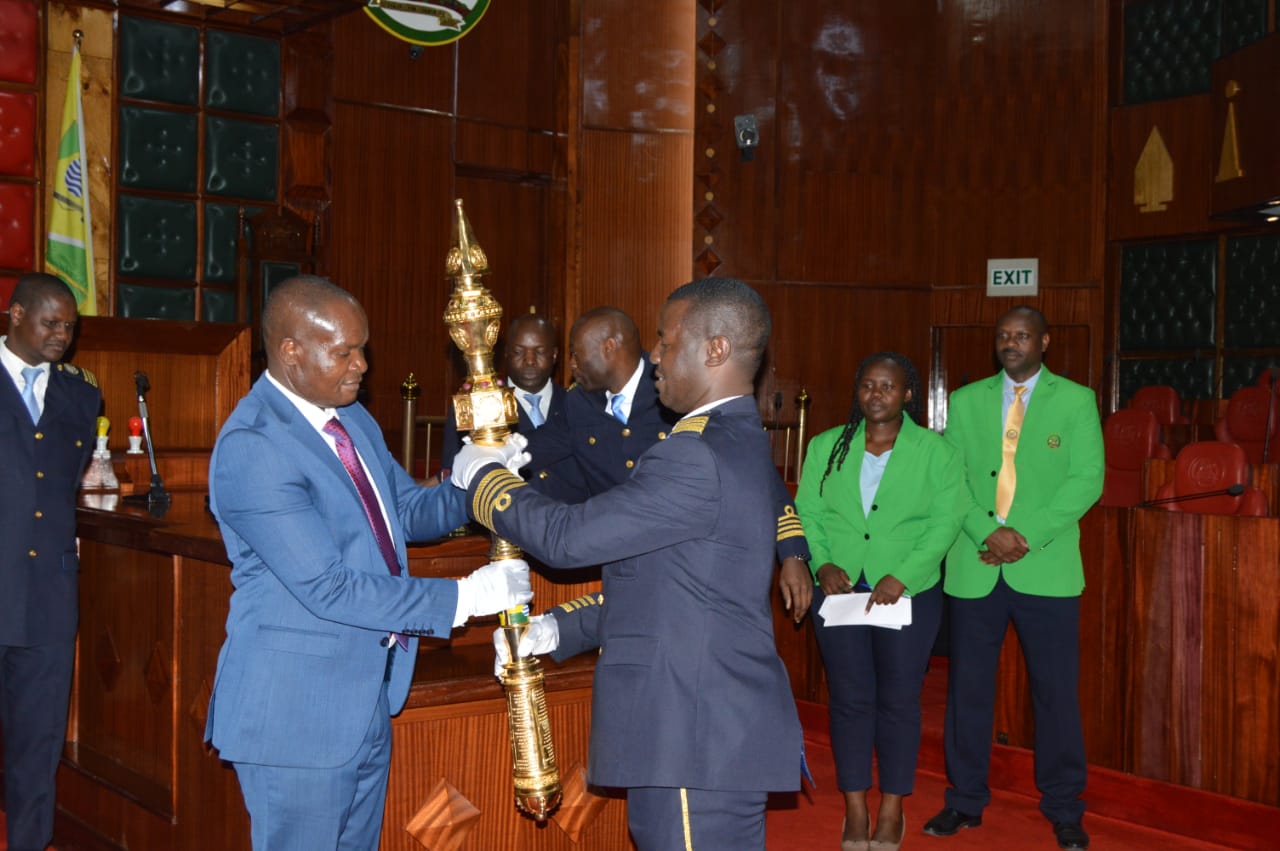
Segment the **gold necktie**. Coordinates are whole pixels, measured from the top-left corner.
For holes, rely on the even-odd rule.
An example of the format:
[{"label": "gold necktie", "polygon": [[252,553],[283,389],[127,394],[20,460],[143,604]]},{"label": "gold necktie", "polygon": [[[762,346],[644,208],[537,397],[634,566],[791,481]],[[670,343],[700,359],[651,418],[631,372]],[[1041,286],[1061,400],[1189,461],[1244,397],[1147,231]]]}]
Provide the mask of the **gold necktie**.
[{"label": "gold necktie", "polygon": [[1011,507],[1016,487],[1016,475],[1015,458],[1018,441],[1022,428],[1025,411],[1023,396],[1026,390],[1026,386],[1014,386],[1015,397],[1008,410],[1006,417],[1003,436],[1002,462],[997,481],[996,500],[996,515],[1002,519],[1007,519]]}]

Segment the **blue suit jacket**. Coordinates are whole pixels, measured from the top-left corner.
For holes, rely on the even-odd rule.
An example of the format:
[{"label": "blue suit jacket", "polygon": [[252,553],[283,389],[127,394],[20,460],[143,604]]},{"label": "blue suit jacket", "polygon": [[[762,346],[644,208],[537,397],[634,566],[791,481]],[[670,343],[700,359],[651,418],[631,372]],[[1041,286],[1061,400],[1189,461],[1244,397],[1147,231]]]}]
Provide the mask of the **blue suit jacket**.
[{"label": "blue suit jacket", "polygon": [[779,479],[753,397],[730,400],[705,415],[684,420],[642,455],[627,481],[578,505],[554,502],[496,464],[488,467],[471,483],[471,508],[477,520],[549,564],[567,567],[603,564],[603,590],[551,610],[559,624],[561,643],[554,655],[559,660],[599,646],[602,652],[595,671],[588,777],[593,784],[616,787],[658,786],[726,790],[795,790],[801,770],[801,732],[787,674],[775,647],[770,600],[774,568],[774,485]]},{"label": "blue suit jacket", "polygon": [[[458,432],[453,403],[449,402],[445,419],[440,466],[442,470],[451,469],[454,457],[463,444]],[[549,404],[547,419],[540,428],[550,425],[554,428],[565,427],[565,406],[567,391],[558,384],[552,383],[552,397]],[[518,406],[519,419],[515,431],[526,436],[532,435],[535,429],[522,404]],[[519,393],[519,388],[512,387],[514,392]]]},{"label": "blue suit jacket", "polygon": [[[385,503],[403,572],[399,578],[389,574],[350,476],[320,434],[264,374],[224,424],[210,459],[210,498],[232,566],[233,593],[205,733],[225,760],[270,765],[322,768],[342,765],[354,754],[368,726],[382,686],[388,660],[387,633],[449,636],[457,603],[456,582],[408,577],[404,541],[433,539],[466,522],[463,495],[454,487],[420,488],[390,456],[376,422],[358,402],[338,412]],[[392,642],[394,657],[388,694],[392,713],[398,712],[407,697],[418,640],[411,638],[407,653]]]},{"label": "blue suit jacket", "polygon": [[56,364],[51,369],[40,422],[34,425],[17,388],[6,372],[0,370],[0,503],[0,645],[25,646],[72,641],[78,622],[78,561],[75,539],[76,490],[93,448],[96,418],[100,407],[100,394],[92,375],[67,364]]}]

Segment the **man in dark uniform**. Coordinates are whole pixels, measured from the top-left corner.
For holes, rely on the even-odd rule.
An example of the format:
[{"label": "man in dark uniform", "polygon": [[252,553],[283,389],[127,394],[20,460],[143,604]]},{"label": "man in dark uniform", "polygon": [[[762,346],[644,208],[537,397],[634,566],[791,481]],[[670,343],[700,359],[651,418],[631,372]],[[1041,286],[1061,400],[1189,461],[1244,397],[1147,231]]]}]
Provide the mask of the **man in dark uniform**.
[{"label": "man in dark uniform", "polygon": [[[663,404],[655,387],[655,367],[641,347],[638,329],[632,318],[616,307],[601,306],[581,314],[570,329],[570,362],[574,383],[567,394],[564,419],[528,435],[532,460],[527,477],[537,490],[560,501],[580,502],[628,480],[640,454],[667,437],[680,415]],[[807,610],[814,586],[808,570],[809,548],[787,487],[778,479],[774,484],[777,558],[782,564],[780,583],[785,604],[798,622]]]},{"label": "man in dark uniform", "polygon": [[78,615],[77,558],[75,503],[79,480],[92,451],[100,394],[92,374],[60,362],[73,338],[78,318],[76,300],[67,285],[49,274],[29,274],[19,278],[9,303],[9,331],[0,341],[0,357],[5,375],[0,378],[0,559],[0,722],[4,737],[5,809],[9,851],[41,851],[51,841],[55,808],[55,777],[65,735]]},{"label": "man in dark uniform", "polygon": [[[559,353],[556,330],[549,320],[537,314],[525,314],[515,318],[509,326],[505,340],[504,361],[507,378],[519,404],[519,420],[515,431],[528,436],[545,425],[562,426],[565,421],[566,390],[551,379]],[[451,401],[445,419],[441,458],[441,470],[450,470],[456,451],[463,445],[458,430]]]},{"label": "man in dark uniform", "polygon": [[775,487],[779,479],[751,390],[770,330],[769,312],[757,293],[736,279],[707,279],[682,286],[670,296],[659,319],[659,344],[653,353],[659,397],[669,409],[686,413],[663,439],[643,451],[626,481],[577,505],[553,501],[504,468],[501,449],[468,445],[456,457],[453,482],[468,489],[470,511],[479,522],[551,565],[569,567],[603,563],[603,591],[562,605],[535,619],[519,650],[564,658],[600,647],[594,687],[588,780],[595,785],[626,788],[631,835],[639,849],[763,849],[767,791],[797,789],[801,770],[801,732],[784,667],[775,650],[769,598],[773,572]]}]

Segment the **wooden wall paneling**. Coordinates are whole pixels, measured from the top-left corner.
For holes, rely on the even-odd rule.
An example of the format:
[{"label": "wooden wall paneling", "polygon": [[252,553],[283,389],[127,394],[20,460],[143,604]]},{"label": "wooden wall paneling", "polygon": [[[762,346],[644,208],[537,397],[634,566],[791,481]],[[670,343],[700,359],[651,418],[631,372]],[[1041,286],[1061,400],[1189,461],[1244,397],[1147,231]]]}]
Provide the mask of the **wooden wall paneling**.
[{"label": "wooden wall paneling", "polygon": [[[1218,143],[1213,127],[1212,110],[1209,95],[1197,95],[1111,109],[1109,120],[1109,155],[1112,173],[1107,198],[1108,238],[1117,241],[1209,232],[1221,227],[1209,221],[1212,178],[1217,166],[1215,153]],[[1154,130],[1157,130],[1172,166],[1170,197],[1153,189],[1151,199],[1140,205],[1135,199],[1135,180],[1140,173],[1140,162]],[[1145,179],[1152,185],[1160,184],[1159,178],[1148,175]]]},{"label": "wooden wall paneling", "polygon": [[[932,104],[937,57],[935,41],[936,4],[922,0],[892,4],[851,4],[829,0],[806,4],[806,14],[793,14],[785,3],[780,11],[778,110],[777,268],[780,281],[858,282],[928,286],[936,230],[950,199],[937,198],[929,189],[936,179],[935,150],[950,134],[933,132]],[[751,212],[756,199],[746,198],[747,212]]]},{"label": "wooden wall paneling", "polygon": [[929,366],[929,340],[927,324],[928,292],[815,285],[760,285],[761,291],[774,316],[774,331],[767,359],[758,384],[760,398],[769,399],[775,390],[783,392],[785,410],[790,410],[795,394],[804,387],[811,398],[808,438],[846,421],[853,401],[853,379],[861,359],[879,350],[896,350],[911,358],[925,382]]},{"label": "wooden wall paneling", "polygon": [[507,4],[492,7],[478,25],[457,43],[457,113],[458,117],[500,125],[549,131],[564,128],[556,113],[559,68],[555,60],[558,47],[564,40],[569,0],[551,0],[551,2]]},{"label": "wooden wall paneling", "polygon": [[[579,0],[582,38],[582,123],[589,128],[608,128],[620,130],[692,132],[694,125],[694,44],[696,29],[695,0],[657,0],[642,4],[605,0]],[[683,171],[687,182],[690,169]]]},{"label": "wooden wall paneling", "polygon": [[1094,505],[1081,521],[1081,548],[1086,584],[1081,600],[1080,702],[1089,764],[1127,771],[1126,757],[1124,701],[1127,672],[1125,662],[1130,594],[1128,565],[1132,538],[1131,511]]},{"label": "wooden wall paneling", "polygon": [[225,624],[232,592],[229,565],[179,556],[174,558],[174,574],[177,578],[175,641],[178,657],[174,712],[177,811],[185,816],[176,819],[174,848],[216,848],[225,851],[247,851],[251,848],[249,819],[233,767],[219,758],[218,753],[203,741],[219,650],[225,638]]},{"label": "wooden wall paneling", "polygon": [[[390,105],[442,113],[450,112],[454,103],[456,43],[413,50],[413,46],[385,32],[367,15],[362,12],[338,17],[333,22],[333,63],[331,71],[334,100],[379,105]],[[501,25],[502,15],[487,15],[467,38],[477,36],[488,26]],[[412,136],[400,139],[402,159],[410,152],[423,156]],[[359,147],[349,150],[335,145],[335,156],[354,156]]]},{"label": "wooden wall paneling", "polygon": [[[326,24],[282,39],[282,77],[284,120],[282,125],[281,154],[282,199],[289,208],[307,213],[308,221],[313,221],[327,209],[331,200],[332,138],[332,78],[329,72],[334,60],[330,27]],[[312,249],[323,258],[328,238],[321,229],[321,238]],[[325,264],[321,261],[318,268],[324,270]]]},{"label": "wooden wall paneling", "polygon": [[980,286],[988,257],[1039,257],[1041,285],[1101,284],[1103,273],[1101,210],[1104,199],[1105,150],[1102,130],[1106,117],[1103,76],[1106,63],[1104,4],[1003,0],[985,4],[943,4],[938,14],[934,136],[939,153],[929,196],[938,209],[937,243],[929,247],[936,260],[933,279],[936,286]]},{"label": "wooden wall paneling", "polygon": [[[1274,107],[1280,92],[1280,34],[1274,33],[1229,55],[1214,63],[1211,95],[1211,121],[1207,134],[1210,140],[1210,163],[1212,167],[1211,206],[1214,213],[1227,213],[1266,204],[1280,205],[1280,159],[1274,154],[1274,141],[1280,130],[1280,119]],[[1220,164],[1228,149],[1227,135],[1229,122],[1240,176],[1220,175]]]},{"label": "wooden wall paneling", "polygon": [[[697,126],[693,157],[693,207],[696,226],[690,248],[696,275],[713,274],[768,281],[775,276],[777,240],[795,238],[794,225],[779,235],[776,205],[776,185],[781,133],[777,112],[778,30],[776,14],[759,14],[751,3],[699,4],[698,13],[695,117]],[[760,142],[747,162],[735,142],[734,116],[750,113],[757,122]]]},{"label": "wooden wall paneling", "polygon": [[[438,115],[337,101],[335,106],[332,228],[330,267],[332,280],[352,292],[365,308],[370,320],[369,371],[365,378],[365,403],[381,424],[398,423],[401,403],[398,387],[411,370],[416,375],[422,399],[440,399],[446,391],[445,334],[442,319],[449,291],[443,264],[452,239],[454,184],[451,162],[451,120]],[[481,246],[490,247],[480,232]]]},{"label": "wooden wall paneling", "polygon": [[580,186],[581,196],[581,259],[580,304],[566,304],[566,321],[597,305],[613,305],[629,313],[637,323],[646,351],[655,343],[658,311],[671,290],[691,279],[687,246],[692,226],[691,203],[692,133],[649,133],[588,129],[583,132]]}]

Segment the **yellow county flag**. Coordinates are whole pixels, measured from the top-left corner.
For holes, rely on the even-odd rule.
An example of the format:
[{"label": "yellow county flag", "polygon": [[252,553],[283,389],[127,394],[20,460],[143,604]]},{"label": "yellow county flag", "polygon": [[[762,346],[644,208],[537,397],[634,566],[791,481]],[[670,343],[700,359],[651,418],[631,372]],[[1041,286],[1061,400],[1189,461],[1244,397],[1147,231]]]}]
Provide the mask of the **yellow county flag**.
[{"label": "yellow county flag", "polygon": [[86,315],[96,315],[96,291],[94,279],[87,170],[85,166],[85,139],[80,86],[80,54],[78,44],[73,51],[62,118],[46,252],[46,270],[58,276],[70,286],[76,297],[80,313]]}]

